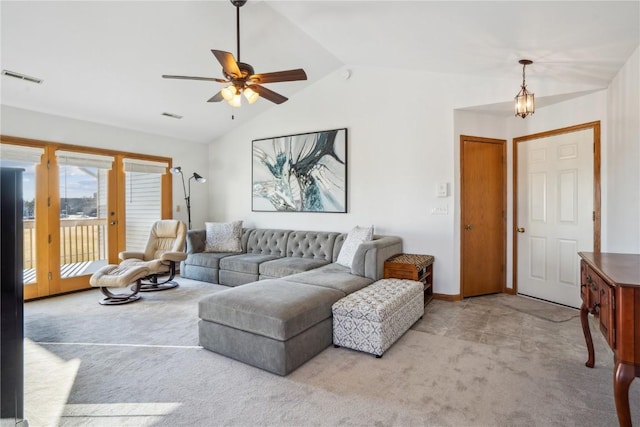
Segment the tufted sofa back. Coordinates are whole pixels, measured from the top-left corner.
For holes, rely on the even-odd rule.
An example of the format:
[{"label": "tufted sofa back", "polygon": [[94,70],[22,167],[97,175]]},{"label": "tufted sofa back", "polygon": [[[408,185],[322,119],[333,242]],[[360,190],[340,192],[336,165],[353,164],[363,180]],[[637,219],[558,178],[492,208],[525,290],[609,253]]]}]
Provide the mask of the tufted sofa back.
[{"label": "tufted sofa back", "polygon": [[294,257],[318,259],[325,260],[329,262],[333,262],[333,253],[335,241],[339,233],[333,232],[296,231],[291,231],[288,238],[286,256],[289,257]]},{"label": "tufted sofa back", "polygon": [[246,248],[246,253],[269,255],[280,257],[286,256],[287,240],[291,230],[258,229],[254,229],[249,232]]}]

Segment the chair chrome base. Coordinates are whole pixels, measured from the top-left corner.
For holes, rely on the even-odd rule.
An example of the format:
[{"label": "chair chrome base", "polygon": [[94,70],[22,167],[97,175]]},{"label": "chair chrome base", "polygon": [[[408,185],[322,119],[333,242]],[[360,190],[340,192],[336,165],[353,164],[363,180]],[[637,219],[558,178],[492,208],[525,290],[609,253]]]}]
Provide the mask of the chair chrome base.
[{"label": "chair chrome base", "polygon": [[159,291],[176,288],[180,285],[173,280],[176,274],[176,267],[174,262],[170,262],[170,268],[169,277],[164,281],[158,283],[158,275],[156,274],[145,277],[146,282],[141,282],[140,292],[150,292]]},{"label": "chair chrome base", "polygon": [[120,305],[129,303],[137,301],[141,299],[141,295],[137,295],[141,288],[142,284],[140,279],[136,280],[136,284],[131,287],[131,293],[125,294],[115,294],[110,291],[107,287],[100,287],[101,292],[105,295],[105,298],[99,300],[99,304],[104,305]]},{"label": "chair chrome base", "polygon": [[160,291],[175,288],[179,286],[178,282],[171,281],[167,281],[162,283],[144,283],[141,285],[140,292],[149,292]]}]

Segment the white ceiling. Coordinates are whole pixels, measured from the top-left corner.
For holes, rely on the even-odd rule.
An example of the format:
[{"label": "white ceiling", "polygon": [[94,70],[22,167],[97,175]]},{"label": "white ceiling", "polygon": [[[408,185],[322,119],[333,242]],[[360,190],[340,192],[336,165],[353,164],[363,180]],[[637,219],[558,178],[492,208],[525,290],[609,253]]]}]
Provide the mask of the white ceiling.
[{"label": "white ceiling", "polygon": [[[241,59],[253,65],[257,73],[304,67],[308,81],[270,84],[266,86],[288,97],[344,66],[389,67],[391,79],[404,69],[471,75],[514,81],[516,92],[522,70],[517,61],[524,57],[535,61],[526,71],[529,87],[538,79],[546,79],[559,88],[565,83],[592,90],[604,89],[640,43],[640,1],[585,1],[549,2],[527,1],[468,2],[452,1],[288,1],[250,0],[241,10]],[[161,74],[221,77],[221,67],[210,52],[212,48],[229,51],[236,55],[235,10],[228,0],[206,1],[41,1],[0,1],[1,27],[1,67],[45,80],[39,85],[1,76],[1,103],[6,105],[206,143],[267,109],[279,107],[263,99],[250,106],[232,110],[226,103],[206,103],[221,87],[221,83],[162,79]],[[579,95],[575,93],[536,93],[537,107]],[[491,113],[512,108],[507,99],[503,105],[469,107]],[[180,121],[162,116],[163,111],[184,116]]]}]

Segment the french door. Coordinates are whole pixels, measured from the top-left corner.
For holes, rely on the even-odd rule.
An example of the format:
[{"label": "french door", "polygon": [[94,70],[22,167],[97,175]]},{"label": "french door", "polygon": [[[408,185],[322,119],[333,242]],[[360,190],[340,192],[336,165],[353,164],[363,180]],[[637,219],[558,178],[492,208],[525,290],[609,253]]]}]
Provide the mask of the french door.
[{"label": "french door", "polygon": [[[0,148],[0,161],[3,166],[19,167],[25,169],[23,176],[24,197],[23,202],[24,244],[23,258],[24,270],[23,274],[25,300],[88,288],[90,276],[105,264],[118,263],[118,252],[125,250],[141,250],[140,245],[147,242],[139,236],[148,232],[153,221],[171,217],[171,175],[167,172],[171,164],[170,159],[144,156],[8,137],[2,137]],[[144,203],[139,203],[139,194],[144,194]]]}]

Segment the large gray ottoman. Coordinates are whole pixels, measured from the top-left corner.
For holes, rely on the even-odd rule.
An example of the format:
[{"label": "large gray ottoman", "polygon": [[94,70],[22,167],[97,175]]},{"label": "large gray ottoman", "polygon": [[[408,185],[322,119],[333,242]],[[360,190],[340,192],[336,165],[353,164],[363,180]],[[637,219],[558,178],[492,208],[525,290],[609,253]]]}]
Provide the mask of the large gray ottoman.
[{"label": "large gray ottoman", "polygon": [[287,281],[280,279],[269,279],[222,291],[205,298],[199,302],[199,331],[200,345],[209,350],[280,375],[286,375],[332,344],[332,305],[347,294],[335,289]]},{"label": "large gray ottoman", "polygon": [[336,347],[345,347],[373,354],[379,357],[417,321],[424,313],[424,301],[423,284],[417,281],[398,279],[382,279],[365,288],[351,294],[335,303],[332,308],[333,314],[333,342]]}]

